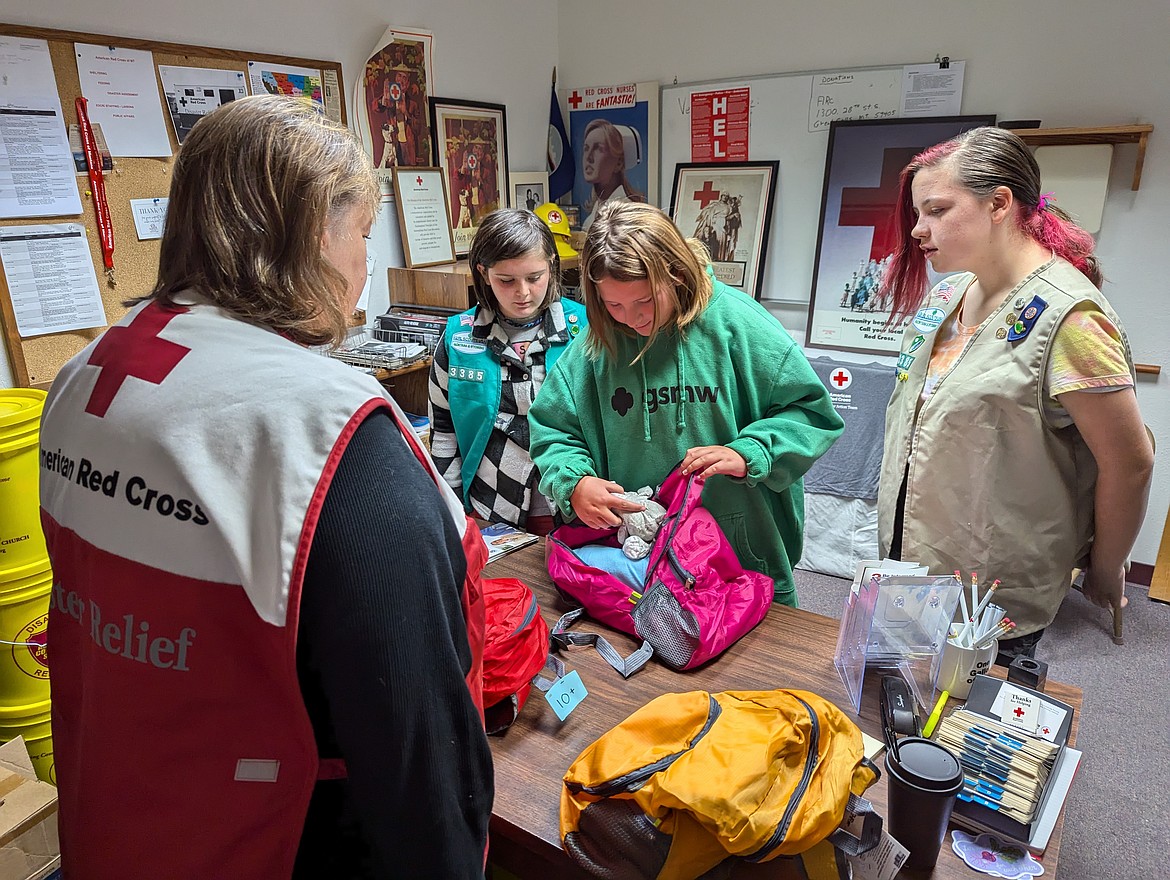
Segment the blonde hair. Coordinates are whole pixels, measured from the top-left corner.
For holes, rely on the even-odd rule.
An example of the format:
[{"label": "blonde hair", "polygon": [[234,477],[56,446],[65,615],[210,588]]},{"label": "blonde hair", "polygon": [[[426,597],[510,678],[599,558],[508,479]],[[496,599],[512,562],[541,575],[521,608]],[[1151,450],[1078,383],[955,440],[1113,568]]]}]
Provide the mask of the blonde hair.
[{"label": "blonde hair", "polygon": [[191,288],[237,317],[272,329],[301,344],[340,343],[346,333],[348,281],[322,253],[322,236],[329,225],[354,206],[375,215],[380,193],[368,158],[349,130],[326,119],[306,102],[279,96],[257,96],[235,100],[200,119],[182,145],[173,172],[156,285],[146,298],[173,305],[176,294]]},{"label": "blonde hair", "polygon": [[[645,196],[634,187],[628,177],[625,161],[625,145],[623,137],[617,126],[608,120],[601,118],[596,118],[587,125],[583,135],[583,142],[595,131],[601,132],[606,149],[610,155],[618,161],[617,174],[617,184],[614,189],[620,187],[625,190],[626,198],[632,201],[645,202]],[[591,212],[597,203],[600,196],[600,188],[598,184],[593,184],[584,208],[586,213]]]},{"label": "blonde hair", "polygon": [[[591,357],[596,358],[604,351],[610,358],[616,355],[615,339],[618,332],[631,337],[638,334],[611,317],[595,285],[606,278],[621,281],[648,280],[655,293],[666,291],[674,306],[673,324],[683,331],[702,313],[711,298],[714,283],[705,269],[711,259],[704,245],[695,239],[686,239],[665,213],[649,204],[609,200],[601,206],[588,232],[581,254],[581,278],[589,326],[585,345]],[[655,328],[632,363],[640,359],[656,338],[659,322],[655,297]]]}]

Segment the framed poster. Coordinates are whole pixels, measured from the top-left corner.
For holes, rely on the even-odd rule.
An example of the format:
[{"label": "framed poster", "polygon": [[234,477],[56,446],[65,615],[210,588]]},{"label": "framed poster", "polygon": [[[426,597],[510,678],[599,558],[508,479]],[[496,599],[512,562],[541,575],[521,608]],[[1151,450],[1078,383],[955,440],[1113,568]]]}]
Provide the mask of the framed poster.
[{"label": "framed poster", "polygon": [[456,261],[449,210],[449,200],[443,171],[436,167],[412,167],[398,166],[391,171],[406,266],[411,269]]},{"label": "framed poster", "polygon": [[513,172],[509,177],[511,192],[510,203],[512,207],[533,210],[538,206],[549,201],[548,172]]},{"label": "framed poster", "polygon": [[[899,240],[894,220],[900,172],[921,151],[975,127],[995,124],[995,116],[951,116],[926,118],[835,121],[830,125],[818,236],[813,271],[806,336],[806,346],[878,354],[898,354],[904,324],[887,327],[891,304],[881,296],[882,277]],[[932,284],[940,277],[931,274]]]},{"label": "framed poster", "polygon": [[431,34],[424,31],[413,32],[387,28],[366,64],[355,93],[359,133],[375,167],[375,171],[385,191],[391,189],[391,169],[397,166],[420,166],[432,160],[431,136],[426,119],[429,82],[433,80],[431,68]]},{"label": "framed poster", "polygon": [[671,218],[684,235],[700,240],[708,248],[716,277],[727,285],[741,289],[759,301],[778,172],[778,161],[752,162],[679,163],[676,168],[671,200]]},{"label": "framed poster", "polygon": [[506,113],[504,105],[433,97],[429,101],[434,164],[441,168],[448,191],[450,223],[454,231],[455,255],[466,256],[477,227],[486,215],[508,203],[508,183]]},{"label": "framed poster", "polygon": [[575,176],[572,193],[572,204],[580,206],[581,229],[588,230],[598,206],[611,198],[658,204],[658,180],[659,85],[656,81],[564,89],[559,92],[567,106],[571,147],[575,161]]}]

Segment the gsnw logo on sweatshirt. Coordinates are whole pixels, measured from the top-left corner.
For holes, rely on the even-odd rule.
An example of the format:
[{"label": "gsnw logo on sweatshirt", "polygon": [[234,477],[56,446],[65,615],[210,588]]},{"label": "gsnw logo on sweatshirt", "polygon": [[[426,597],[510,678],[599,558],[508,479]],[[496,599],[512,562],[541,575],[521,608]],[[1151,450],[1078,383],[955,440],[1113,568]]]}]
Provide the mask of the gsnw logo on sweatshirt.
[{"label": "gsnw logo on sweatshirt", "polygon": [[[691,404],[697,403],[718,404],[719,388],[710,386],[664,386],[646,389],[645,398],[648,411],[653,415],[663,405],[677,404],[681,401]],[[614,392],[611,398],[611,405],[616,413],[624,417],[633,406],[635,401],[633,394],[623,386],[619,386]]]}]

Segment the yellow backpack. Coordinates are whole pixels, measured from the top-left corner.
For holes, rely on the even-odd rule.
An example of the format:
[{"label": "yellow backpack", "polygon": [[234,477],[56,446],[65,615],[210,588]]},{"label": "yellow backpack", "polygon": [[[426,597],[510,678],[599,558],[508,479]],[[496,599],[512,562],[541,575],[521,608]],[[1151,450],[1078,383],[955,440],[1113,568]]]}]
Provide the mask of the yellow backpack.
[{"label": "yellow backpack", "polygon": [[[580,866],[596,876],[634,880],[694,880],[732,856],[759,863],[782,857],[801,857],[809,880],[850,876],[838,853],[857,854],[868,851],[880,841],[882,821],[862,795],[881,773],[864,755],[860,729],[837,707],[813,693],[791,690],[709,693],[700,691],[662,695],[644,706],[586,748],[565,774],[560,807],[560,831],[564,849]],[[864,828],[858,838],[843,830],[858,815]]]}]

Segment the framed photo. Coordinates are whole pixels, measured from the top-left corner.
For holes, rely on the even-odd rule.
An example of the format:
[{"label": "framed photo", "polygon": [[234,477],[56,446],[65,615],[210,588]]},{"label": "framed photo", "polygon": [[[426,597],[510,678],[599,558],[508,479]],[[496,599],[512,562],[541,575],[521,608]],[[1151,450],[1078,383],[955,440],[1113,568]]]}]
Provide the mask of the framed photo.
[{"label": "framed photo", "polygon": [[886,327],[891,305],[880,296],[884,272],[899,241],[894,219],[900,172],[920,151],[978,126],[996,124],[993,115],[834,121],[830,126],[820,218],[805,343],[812,348],[827,348],[873,354],[897,354],[905,324]]},{"label": "framed photo", "polygon": [[450,222],[448,190],[442,170],[436,167],[413,167],[400,166],[392,168],[392,181],[402,237],[404,257],[408,269],[453,262],[456,260],[452,228]]},{"label": "framed photo", "polygon": [[454,232],[454,247],[457,256],[466,256],[477,227],[486,215],[508,204],[508,182],[506,116],[505,105],[431,97],[429,102],[434,164],[441,169],[447,186],[450,222]]},{"label": "framed photo", "polygon": [[548,196],[548,172],[513,172],[509,177],[511,192],[510,207],[532,210],[550,200]]},{"label": "framed photo", "polygon": [[710,252],[716,277],[730,286],[739,288],[759,301],[778,171],[778,161],[753,162],[677,163],[671,199],[671,217],[684,235],[702,241]]}]

